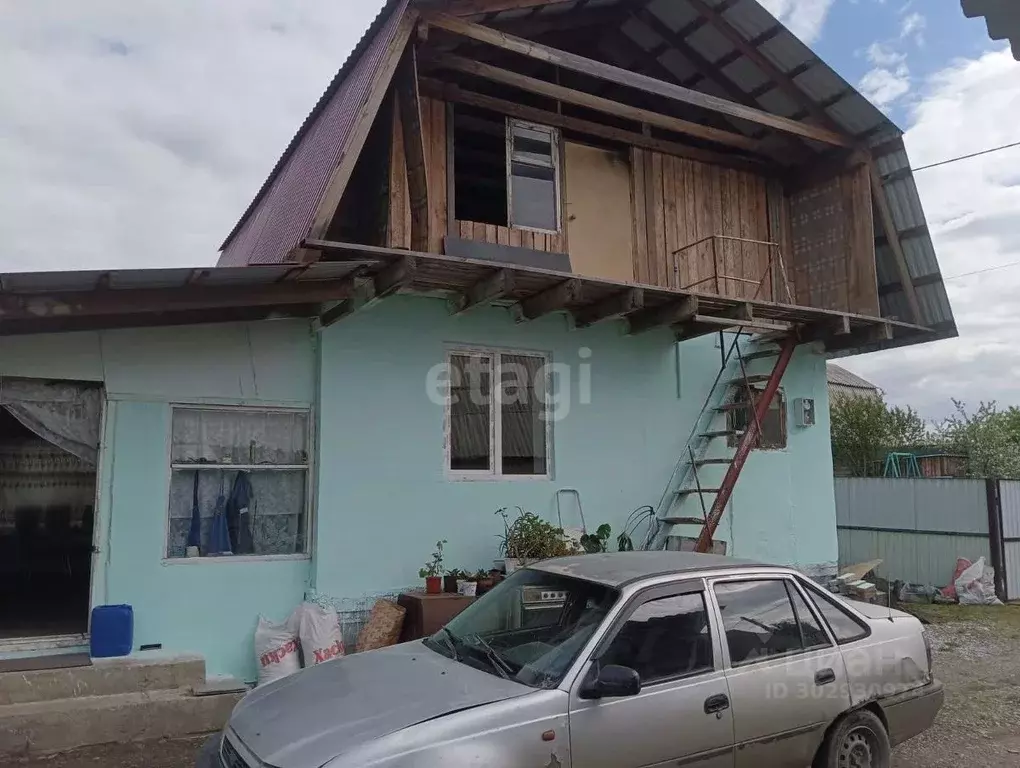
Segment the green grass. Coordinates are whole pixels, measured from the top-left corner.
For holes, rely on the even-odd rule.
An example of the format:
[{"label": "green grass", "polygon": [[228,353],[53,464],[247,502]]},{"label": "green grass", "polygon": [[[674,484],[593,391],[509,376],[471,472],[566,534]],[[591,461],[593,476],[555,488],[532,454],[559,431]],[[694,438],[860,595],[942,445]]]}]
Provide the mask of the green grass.
[{"label": "green grass", "polygon": [[940,624],[960,622],[979,622],[994,627],[1008,637],[1020,638],[1020,605],[990,606],[945,605],[935,604],[911,604],[898,606],[901,610],[905,610],[920,618],[933,624]]}]

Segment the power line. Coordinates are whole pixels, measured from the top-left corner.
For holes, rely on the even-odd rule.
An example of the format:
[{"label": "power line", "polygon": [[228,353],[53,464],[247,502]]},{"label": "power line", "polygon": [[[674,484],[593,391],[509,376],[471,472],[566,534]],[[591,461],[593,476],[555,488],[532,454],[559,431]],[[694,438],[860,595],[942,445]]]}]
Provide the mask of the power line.
[{"label": "power line", "polygon": [[1000,270],[1020,266],[1020,260],[968,272],[943,278],[943,282],[949,281]]},{"label": "power line", "polygon": [[1020,141],[1015,142],[987,149],[977,152],[952,158],[927,165],[911,169],[915,172],[943,166],[965,160],[970,159],[1000,151],[1017,147],[1020,147]]}]

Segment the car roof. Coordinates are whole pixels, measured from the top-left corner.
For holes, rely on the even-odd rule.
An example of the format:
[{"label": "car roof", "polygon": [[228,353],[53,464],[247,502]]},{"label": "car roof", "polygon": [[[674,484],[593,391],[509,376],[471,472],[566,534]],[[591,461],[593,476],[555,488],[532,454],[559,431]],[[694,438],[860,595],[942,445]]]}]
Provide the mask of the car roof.
[{"label": "car roof", "polygon": [[621,587],[632,582],[652,577],[708,570],[720,571],[750,568],[776,567],[754,561],[718,555],[671,551],[633,551],[572,556],[542,561],[528,567],[550,573],[583,579],[615,587]]}]

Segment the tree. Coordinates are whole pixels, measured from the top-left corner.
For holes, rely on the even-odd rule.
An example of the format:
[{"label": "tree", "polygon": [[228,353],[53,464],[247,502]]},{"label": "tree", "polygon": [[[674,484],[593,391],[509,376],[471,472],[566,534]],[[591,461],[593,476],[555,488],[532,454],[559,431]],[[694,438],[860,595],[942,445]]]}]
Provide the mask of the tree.
[{"label": "tree", "polygon": [[834,463],[837,468],[856,476],[867,476],[877,474],[880,463],[887,453],[898,448],[931,443],[931,433],[925,421],[911,408],[890,407],[881,395],[867,396],[835,395],[830,404],[831,441]]},{"label": "tree", "polygon": [[974,477],[1020,478],[1020,411],[1015,406],[1001,412],[995,402],[981,402],[974,413],[967,412],[965,403],[953,399],[955,413],[943,421],[937,429],[940,441],[948,452],[963,454],[968,458],[969,474]]}]

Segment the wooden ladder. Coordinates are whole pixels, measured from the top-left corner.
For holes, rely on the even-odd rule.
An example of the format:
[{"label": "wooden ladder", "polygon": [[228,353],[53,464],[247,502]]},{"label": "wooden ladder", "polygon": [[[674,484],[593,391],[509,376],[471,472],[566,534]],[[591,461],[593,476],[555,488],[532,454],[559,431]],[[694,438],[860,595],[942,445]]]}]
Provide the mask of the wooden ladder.
[{"label": "wooden ladder", "polygon": [[[647,549],[664,549],[675,525],[699,523],[702,527],[694,549],[698,552],[711,552],[715,534],[749,454],[759,443],[762,422],[770,409],[799,341],[794,330],[778,339],[778,348],[771,340],[755,339],[751,341],[753,348],[747,355],[741,348],[741,335],[736,334],[727,352],[724,334],[720,333],[720,343],[723,350],[720,371],[695,422],[684,453],[679,460],[660,500],[648,539]],[[730,412],[749,411],[748,423],[742,431],[734,429],[728,424],[722,429],[715,423]],[[707,487],[702,483],[701,472],[709,467],[726,467],[725,475],[717,487]],[[728,439],[739,438],[733,454],[725,457],[710,457],[711,449],[719,439]],[[694,496],[700,500],[701,518],[677,516],[674,511]],[[748,375],[747,364],[756,360],[775,358],[775,363],[768,375]],[[746,393],[746,402],[738,399]],[[705,500],[712,497],[711,506]]]}]

